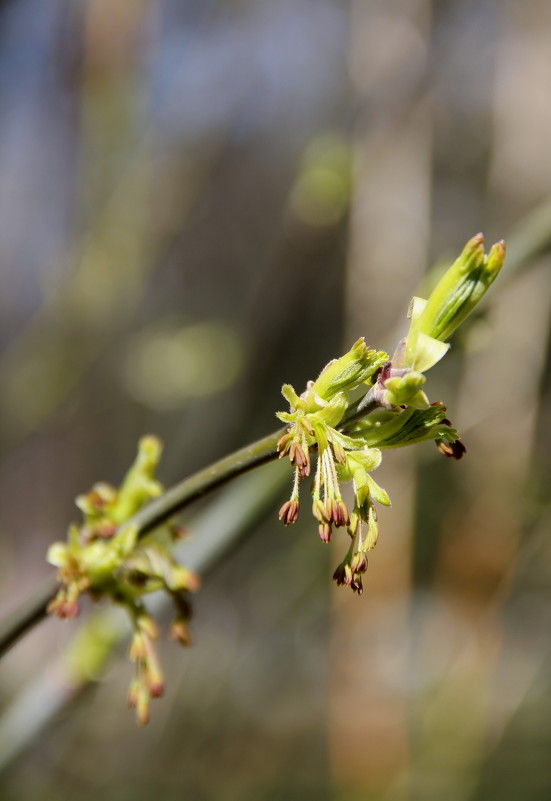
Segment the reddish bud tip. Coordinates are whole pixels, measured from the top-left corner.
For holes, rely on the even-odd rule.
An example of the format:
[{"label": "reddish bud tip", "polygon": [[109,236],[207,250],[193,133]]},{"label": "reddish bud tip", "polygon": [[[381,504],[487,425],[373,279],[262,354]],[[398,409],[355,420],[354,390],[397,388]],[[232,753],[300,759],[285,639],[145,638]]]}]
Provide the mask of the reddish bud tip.
[{"label": "reddish bud tip", "polygon": [[451,443],[444,440],[437,440],[436,442],[438,450],[444,455],[449,458],[453,458],[460,461],[466,453],[466,447],[459,439]]},{"label": "reddish bud tip", "polygon": [[52,613],[61,619],[73,619],[78,616],[80,609],[77,601],[71,601],[64,599],[58,599],[56,598],[48,605],[47,610],[48,613]]},{"label": "reddish bud tip", "polygon": [[160,698],[164,693],[165,686],[163,681],[159,679],[154,680],[150,679],[147,682],[150,698]]},{"label": "reddish bud tip", "polygon": [[171,640],[178,643],[183,646],[188,646],[190,643],[190,638],[188,628],[185,622],[178,618],[177,620],[173,621],[171,625],[169,635]]},{"label": "reddish bud tip", "polygon": [[299,508],[299,502],[296,500],[289,500],[283,504],[279,511],[278,517],[286,526],[291,524],[295,522],[298,518]]},{"label": "reddish bud tip", "polygon": [[327,543],[331,541],[332,531],[331,524],[327,522],[323,522],[318,526],[318,531],[321,541]]},{"label": "reddish bud tip", "polygon": [[285,433],[279,440],[277,444],[277,451],[280,452],[280,458],[286,455],[289,449],[291,440],[291,436],[289,433]]},{"label": "reddish bud tip", "polygon": [[349,525],[350,521],[349,513],[345,504],[342,500],[332,500],[328,502],[329,519],[336,527],[340,527]]},{"label": "reddish bud tip", "polygon": [[289,452],[289,456],[291,463],[297,466],[301,470],[307,467],[308,471],[307,476],[309,473],[309,460],[307,455],[300,444],[296,442],[293,442],[290,447]]}]

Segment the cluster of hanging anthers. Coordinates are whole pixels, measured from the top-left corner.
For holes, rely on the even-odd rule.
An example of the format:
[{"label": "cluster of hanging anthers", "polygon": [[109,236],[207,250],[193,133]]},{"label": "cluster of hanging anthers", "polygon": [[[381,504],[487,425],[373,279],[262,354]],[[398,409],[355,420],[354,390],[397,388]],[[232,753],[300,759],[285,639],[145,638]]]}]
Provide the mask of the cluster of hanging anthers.
[{"label": "cluster of hanging anthers", "polygon": [[[295,469],[292,496],[280,509],[279,518],[288,526],[299,518],[299,482],[311,474],[311,451],[318,455],[312,490],[312,510],[322,542],[330,542],[333,527],[346,528],[351,540],[347,554],[334,573],[335,582],[349,586],[358,593],[362,593],[362,575],[367,567],[367,552],[374,548],[379,535],[375,502],[390,505],[388,495],[369,475],[381,463],[381,449],[398,447],[432,439],[444,455],[460,460],[466,450],[445,415],[446,409],[441,403],[430,403],[423,389],[426,372],[443,357],[449,348],[446,340],[478,303],[501,269],[505,256],[505,242],[497,242],[486,255],[482,233],[469,240],[460,256],[440,280],[428,299],[413,298],[409,311],[410,325],[408,334],[399,343],[391,359],[385,353],[369,349],[361,337],[343,357],[329,363],[314,382],[310,382],[300,397],[290,385],[283,385],[282,392],[291,409],[277,415],[288,427],[278,444],[279,457],[287,456]],[[340,485],[351,481],[354,494],[354,507],[350,514],[342,497]],[[349,394],[361,390],[361,396],[355,399]]]},{"label": "cluster of hanging anthers", "polygon": [[[331,540],[333,528],[346,528],[351,538],[349,553],[334,575],[339,584],[346,584],[356,591],[362,592],[361,575],[367,567],[366,551],[375,546],[377,525],[373,502],[376,498],[388,504],[388,496],[367,473],[380,463],[381,457],[379,449],[368,447],[366,440],[352,432],[346,435],[342,430],[342,424],[350,405],[347,391],[363,383],[370,382],[388,358],[386,354],[368,349],[364,340],[360,338],[346,356],[329,363],[315,383],[310,381],[305,392],[299,397],[289,385],[284,386],[283,393],[291,407],[290,413],[279,413],[279,418],[288,424],[288,429],[278,442],[279,457],[287,456],[294,467],[294,479],[291,497],[280,509],[279,516],[286,526],[297,521],[299,510],[299,482],[311,474],[311,451],[316,452],[316,467],[312,490],[312,513],[318,524],[319,536],[324,543]],[[342,497],[340,482],[353,481],[355,496],[355,506],[351,515]]]},{"label": "cluster of hanging anthers", "polygon": [[[289,428],[278,442],[279,457],[288,457],[295,470],[291,498],[280,508],[279,517],[286,526],[297,521],[299,512],[299,489],[301,480],[309,476],[311,471],[311,452],[316,453],[316,468],[312,488],[312,514],[317,522],[320,539],[325,543],[331,540],[333,528],[345,528],[351,540],[347,553],[333,575],[338,585],[350,586],[354,592],[362,593],[362,576],[368,565],[367,553],[375,547],[378,536],[376,502],[389,506],[389,496],[374,480],[370,474],[381,462],[381,448],[396,447],[425,439],[432,439],[445,446],[443,451],[458,458],[464,451],[456,432],[445,418],[445,407],[441,404],[419,403],[421,409],[397,407],[384,395],[390,391],[385,385],[396,380],[409,387],[407,391],[410,399],[419,395],[419,381],[411,383],[411,371],[393,368],[386,354],[368,349],[364,340],[360,338],[346,356],[329,363],[316,382],[310,382],[301,397],[287,384],[282,392],[290,404],[290,412],[277,414]],[[357,411],[360,406],[357,402],[352,415],[348,392],[361,384],[368,385],[371,399],[378,397],[379,401],[365,404],[372,413],[363,417]],[[343,482],[353,484],[354,506],[351,514],[342,498],[341,486]]]}]

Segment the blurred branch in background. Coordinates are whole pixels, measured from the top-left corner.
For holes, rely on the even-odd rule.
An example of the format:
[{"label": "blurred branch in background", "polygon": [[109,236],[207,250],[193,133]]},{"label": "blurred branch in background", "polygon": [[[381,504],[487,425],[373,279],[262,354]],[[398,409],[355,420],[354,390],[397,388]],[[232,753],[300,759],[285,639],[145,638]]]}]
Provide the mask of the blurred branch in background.
[{"label": "blurred branch in background", "polygon": [[526,215],[514,228],[508,244],[507,265],[503,274],[504,279],[510,278],[519,270],[530,264],[535,264],[538,258],[547,254],[549,250],[551,235],[551,198],[538,205],[532,212]]}]

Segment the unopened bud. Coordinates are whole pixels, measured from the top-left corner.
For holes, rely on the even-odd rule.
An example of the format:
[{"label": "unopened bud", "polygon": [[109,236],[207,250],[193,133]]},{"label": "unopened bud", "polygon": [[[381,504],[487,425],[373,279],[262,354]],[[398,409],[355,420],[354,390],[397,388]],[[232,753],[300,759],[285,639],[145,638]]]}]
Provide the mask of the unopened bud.
[{"label": "unopened bud", "polygon": [[150,697],[151,698],[160,698],[164,693],[165,688],[164,681],[157,677],[149,677],[149,674],[147,677],[147,685]]},{"label": "unopened bud", "polygon": [[454,330],[460,325],[476,306],[497,276],[504,262],[505,256],[505,244],[502,240],[494,245],[487,257],[484,252],[484,238],[482,234],[478,234],[468,242],[460,256],[439,281],[424,306],[418,304],[417,311],[412,317],[412,323],[408,337],[408,360],[411,365],[415,364],[414,351],[423,343],[417,342],[413,332],[418,332],[430,338],[441,341],[447,340]]},{"label": "unopened bud", "polygon": [[318,525],[318,530],[319,536],[322,542],[328,543],[331,539],[332,531],[330,523],[325,522]]},{"label": "unopened bud", "polygon": [[314,498],[312,505],[312,513],[314,517],[317,521],[321,523],[328,522],[329,518],[328,511],[325,505],[319,498]]},{"label": "unopened bud", "polygon": [[127,704],[130,709],[134,709],[137,708],[140,691],[140,686],[138,680],[134,679],[131,684],[128,692],[127,699]]},{"label": "unopened bud", "polygon": [[190,643],[189,631],[186,623],[183,619],[179,618],[171,623],[169,634],[171,640],[178,643],[183,646],[188,646]]},{"label": "unopened bud", "polygon": [[368,564],[368,560],[366,554],[360,551],[358,551],[353,555],[350,566],[353,573],[363,573],[367,570]]},{"label": "unopened bud", "polygon": [[291,463],[295,465],[301,469],[309,467],[309,460],[307,455],[302,447],[298,442],[294,441],[291,445],[289,451],[289,456]]},{"label": "unopened bud", "polygon": [[286,526],[295,522],[298,518],[299,508],[299,504],[298,500],[289,500],[283,504],[279,511],[278,517]]},{"label": "unopened bud", "polygon": [[279,458],[283,457],[288,453],[292,440],[292,433],[285,433],[280,439],[277,444],[277,450],[279,453]]},{"label": "unopened bud", "polygon": [[143,662],[146,657],[146,649],[144,643],[144,638],[140,632],[135,632],[132,638],[129,650],[129,659],[133,662]]},{"label": "unopened bud", "polygon": [[149,697],[144,693],[140,692],[137,698],[137,702],[135,707],[136,713],[136,720],[139,726],[146,726],[150,720],[150,708]]},{"label": "unopened bud", "polygon": [[383,353],[368,349],[364,339],[360,338],[344,356],[329,363],[314,383],[312,388],[315,393],[324,400],[329,400],[339,392],[347,392],[357,387],[371,377],[374,373],[388,357]]}]

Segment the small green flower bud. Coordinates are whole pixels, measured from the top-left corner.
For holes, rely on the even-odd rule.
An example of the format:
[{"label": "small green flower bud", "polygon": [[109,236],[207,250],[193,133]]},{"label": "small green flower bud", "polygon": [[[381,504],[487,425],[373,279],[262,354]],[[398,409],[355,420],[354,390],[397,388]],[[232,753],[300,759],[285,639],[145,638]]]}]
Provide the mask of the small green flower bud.
[{"label": "small green flower bud", "polygon": [[291,384],[284,384],[281,389],[282,394],[289,404],[292,410],[300,410],[304,411],[306,408],[306,402],[298,396]]},{"label": "small green flower bud", "polygon": [[410,370],[401,376],[393,376],[387,379],[384,385],[385,389],[383,402],[386,407],[395,407],[405,405],[415,408],[426,408],[429,404],[428,398],[421,389],[426,380],[424,375],[414,370]]},{"label": "small green flower bud", "polygon": [[121,524],[129,518],[151,499],[160,495],[162,491],[162,485],[154,479],[155,470],[160,460],[162,452],[162,443],[156,436],[148,435],[141,438],[138,445],[138,453],[133,463],[127,473],[120,488],[117,498],[110,512],[110,520],[117,524]]},{"label": "small green flower bud", "polygon": [[364,338],[360,338],[345,355],[331,362],[326,366],[312,386],[312,391],[325,401],[329,400],[338,393],[350,391],[367,381],[384,363],[388,358],[387,354],[368,349]]},{"label": "small green flower bud", "polygon": [[432,345],[432,353],[427,352],[431,349],[430,340],[444,342],[472,311],[479,302],[497,276],[504,262],[505,256],[505,243],[501,241],[495,244],[486,256],[484,252],[484,238],[482,234],[478,234],[469,241],[460,256],[438,283],[425,304],[421,299],[415,299],[410,309],[411,325],[407,340],[407,351],[406,360],[408,365],[420,371],[425,370],[445,354],[445,349]]}]

